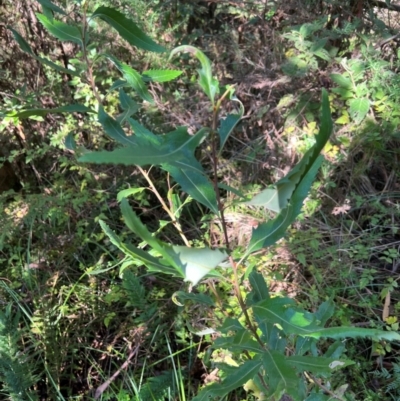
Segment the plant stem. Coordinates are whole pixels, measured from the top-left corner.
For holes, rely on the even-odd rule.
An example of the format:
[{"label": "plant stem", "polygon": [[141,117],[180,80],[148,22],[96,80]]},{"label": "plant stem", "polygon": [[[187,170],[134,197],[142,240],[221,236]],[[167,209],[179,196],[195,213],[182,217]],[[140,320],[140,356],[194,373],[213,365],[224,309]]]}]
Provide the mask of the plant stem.
[{"label": "plant stem", "polygon": [[[245,303],[241,294],[238,273],[238,266],[234,261],[230,253],[229,237],[228,237],[226,221],[224,215],[224,208],[221,201],[218,184],[217,167],[218,167],[217,146],[217,140],[216,136],[219,111],[222,99],[222,97],[217,103],[213,110],[212,131],[211,129],[212,140],[211,144],[212,148],[212,162],[214,177],[214,188],[216,195],[217,203],[220,214],[220,218],[225,240],[225,244],[229,254],[229,260],[234,273],[234,279],[233,281],[234,291],[239,303],[241,309],[245,317],[248,328],[262,347],[265,348],[265,345],[260,338],[248,314]],[[227,95],[228,91],[226,91],[223,97]]]},{"label": "plant stem", "polygon": [[87,49],[86,44],[86,39],[85,41],[87,29],[88,28],[86,14],[87,6],[86,4],[84,8],[83,21],[83,36],[82,40],[83,46],[83,53],[84,57],[87,67],[88,77],[89,83],[92,89],[93,93],[95,97],[98,102],[99,106],[102,104],[102,101],[99,93],[96,86],[93,71],[93,69],[88,57]]},{"label": "plant stem", "polygon": [[213,170],[214,178],[213,176],[214,190],[215,190],[218,209],[220,213],[220,218],[224,236],[225,243],[228,253],[230,253],[230,248],[229,239],[227,231],[226,222],[224,215],[224,209],[221,201],[219,189],[218,184],[218,168],[217,145],[217,139],[216,137],[219,108],[215,107],[213,112],[213,116],[211,132],[211,141],[212,153],[211,158]]},{"label": "plant stem", "polygon": [[177,230],[179,234],[184,242],[186,246],[190,247],[191,246],[188,240],[184,234],[182,230],[182,228],[180,224],[176,219],[174,215],[169,208],[160,194],[157,190],[148,174],[142,167],[138,166],[137,167],[148,183],[152,191],[156,196],[163,208],[171,219],[172,223]]}]

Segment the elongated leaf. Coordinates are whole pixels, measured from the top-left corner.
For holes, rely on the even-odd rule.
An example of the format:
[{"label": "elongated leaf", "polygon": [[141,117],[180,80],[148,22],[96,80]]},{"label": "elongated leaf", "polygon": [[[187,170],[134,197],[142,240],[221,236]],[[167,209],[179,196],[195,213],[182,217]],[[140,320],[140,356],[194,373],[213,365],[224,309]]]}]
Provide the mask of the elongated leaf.
[{"label": "elongated leaf", "polygon": [[257,360],[248,360],[238,367],[232,367],[232,370],[227,378],[221,383],[215,383],[211,385],[204,388],[197,396],[192,399],[192,401],[209,401],[210,397],[219,397],[219,399],[225,396],[232,391],[240,387],[245,384],[248,380],[252,379],[258,372],[261,366],[261,361]]},{"label": "elongated leaf", "polygon": [[169,172],[176,182],[181,186],[182,190],[188,194],[194,199],[208,208],[216,214],[219,214],[215,190],[213,185],[206,175],[199,172],[187,169],[182,169],[169,165],[163,165],[164,169]]},{"label": "elongated leaf", "polygon": [[55,12],[57,12],[61,14],[66,15],[66,12],[58,6],[54,4],[49,0],[37,0],[42,6],[47,8]]},{"label": "elongated leaf", "polygon": [[219,92],[219,85],[218,81],[212,75],[211,64],[209,60],[205,55],[205,54],[198,49],[192,46],[188,45],[184,45],[173,49],[170,55],[170,59],[176,54],[180,52],[187,52],[192,54],[200,61],[202,68],[198,70],[199,76],[199,83],[204,92],[209,98],[213,105],[215,101],[215,97]]},{"label": "elongated leaf", "polygon": [[323,374],[328,375],[332,373],[333,371],[344,368],[355,363],[349,360],[342,361],[332,358],[328,358],[319,356],[315,357],[311,356],[290,356],[286,358],[288,363],[297,369],[300,373],[305,371],[310,372],[316,374]]},{"label": "elongated leaf", "polygon": [[125,223],[131,231],[137,235],[161,255],[168,261],[170,265],[176,267],[179,272],[179,269],[175,263],[169,252],[167,251],[168,245],[159,240],[150,233],[145,225],[144,225],[130,206],[125,197],[121,201],[121,210]]},{"label": "elongated leaf", "polygon": [[118,69],[122,74],[124,79],[127,83],[130,86],[137,92],[140,97],[153,105],[154,101],[149,93],[145,84],[140,74],[135,70],[126,64],[121,62],[114,57],[115,56],[107,55],[106,56]]},{"label": "elongated leaf", "polygon": [[100,224],[102,228],[105,233],[109,238],[111,242],[126,255],[130,257],[134,260],[138,260],[142,262],[150,271],[154,272],[158,272],[175,276],[182,277],[177,270],[169,266],[164,264],[158,259],[152,256],[147,252],[128,244],[123,243],[118,236],[110,229],[106,223],[100,220]]},{"label": "elongated leaf", "polygon": [[99,106],[98,119],[103,128],[107,135],[108,135],[115,140],[120,143],[126,145],[136,145],[135,137],[132,136],[130,137],[127,136],[119,123],[107,114],[104,110],[102,106]]},{"label": "elongated leaf", "polygon": [[167,82],[172,80],[176,78],[182,74],[182,71],[174,70],[149,70],[143,72],[144,78],[156,82]]},{"label": "elongated leaf", "polygon": [[76,142],[73,135],[74,134],[72,130],[71,132],[69,132],[65,138],[64,142],[65,144],[66,149],[73,151],[77,150],[76,149]]},{"label": "elongated leaf", "polygon": [[321,338],[331,338],[335,339],[348,338],[355,338],[359,337],[366,338],[370,338],[376,341],[382,340],[393,341],[400,341],[400,335],[398,332],[364,328],[354,327],[347,327],[343,326],[341,327],[325,328],[305,334],[306,336],[318,339]]},{"label": "elongated leaf", "polygon": [[322,109],[321,124],[319,132],[316,136],[316,142],[306,153],[298,164],[283,178],[274,185],[268,188],[257,195],[250,201],[246,203],[255,206],[262,206],[278,213],[287,207],[290,199],[297,186],[305,176],[307,172],[317,161],[318,156],[328,141],[332,131],[332,123],[329,105],[329,100],[327,92],[323,89],[322,96]]},{"label": "elongated leaf", "polygon": [[303,401],[305,397],[305,389],[301,379],[296,374],[295,370],[288,362],[284,355],[280,352],[267,350],[263,354],[263,365],[267,375],[270,389],[269,394],[270,397],[275,397],[272,399],[280,399],[283,394],[287,394],[297,401]]},{"label": "elongated leaf", "polygon": [[[255,269],[250,273],[249,277],[249,281],[251,285],[252,289],[251,294],[250,292],[251,297],[249,297],[251,301],[250,305],[261,301],[265,299],[269,299],[270,298],[269,293],[269,291],[264,278],[262,274],[258,273]],[[248,301],[247,304],[249,305]]]},{"label": "elongated leaf", "polygon": [[127,18],[121,12],[109,7],[101,6],[95,10],[91,17],[92,18],[99,18],[106,22],[118,32],[122,38],[132,45],[148,51],[157,52],[164,52],[166,49],[156,43],[142,31],[137,26],[133,21]]},{"label": "elongated leaf", "polygon": [[218,134],[220,139],[219,156],[220,155],[225,145],[227,140],[235,127],[239,122],[243,116],[244,112],[244,107],[241,101],[235,98],[235,101],[239,102],[240,106],[239,113],[235,114],[229,114],[226,118],[221,121],[221,124],[218,130]]},{"label": "elongated leaf", "polygon": [[117,117],[117,121],[119,124],[123,124],[126,120],[139,110],[139,106],[131,97],[127,95],[123,89],[121,88],[119,91],[119,97],[121,108],[125,111]]},{"label": "elongated leaf", "polygon": [[138,110],[139,106],[136,101],[129,96],[122,88],[120,88],[119,93],[119,97],[121,108],[124,110],[129,110],[132,114]]},{"label": "elongated leaf", "polygon": [[129,87],[128,83],[125,80],[121,79],[117,79],[112,85],[109,90],[109,92],[112,92],[113,90],[125,87]]},{"label": "elongated leaf", "polygon": [[175,263],[183,272],[185,281],[190,281],[193,285],[197,285],[199,281],[207,275],[211,275],[215,277],[223,278],[223,276],[217,272],[213,272],[223,261],[227,259],[227,255],[224,251],[217,249],[214,250],[209,248],[191,248],[184,246],[172,246],[172,248],[166,248],[166,250]]},{"label": "elongated leaf", "polygon": [[12,111],[6,112],[6,116],[13,117],[17,117],[21,119],[28,118],[34,116],[46,116],[47,114],[66,113],[80,112],[83,113],[94,113],[94,110],[90,109],[90,108],[80,104],[73,104],[69,105],[63,106],[57,108],[51,109],[33,109],[18,111]]},{"label": "elongated leaf", "polygon": [[54,36],[58,39],[62,41],[68,41],[76,43],[81,46],[83,46],[82,35],[81,31],[75,26],[69,25],[63,22],[52,19],[51,20],[44,15],[36,12],[36,15],[39,20],[48,31]]},{"label": "elongated leaf", "polygon": [[20,34],[15,30],[12,27],[8,26],[7,28],[11,31],[14,37],[14,38],[22,50],[27,53],[33,56],[34,57],[36,57],[35,53],[33,51],[30,46]]},{"label": "elongated leaf", "polygon": [[[322,99],[322,109],[321,124],[319,132],[317,136],[315,145],[308,151],[299,164],[280,181],[284,185],[275,187],[277,189],[266,193],[269,199],[263,199],[270,207],[271,201],[275,196],[279,199],[277,204],[275,204],[278,210],[286,204],[288,205],[283,208],[275,219],[260,225],[253,231],[246,255],[257,250],[271,245],[275,243],[283,237],[289,225],[293,222],[300,212],[304,201],[307,196],[313,181],[324,158],[319,154],[327,142],[332,131],[332,122],[330,113],[328,96],[325,90],[323,90]],[[284,197],[280,196],[280,190]],[[290,196],[290,202],[286,197]],[[262,198],[263,193],[259,196]]]},{"label": "elongated leaf", "polygon": [[73,70],[66,68],[63,67],[58,64],[55,63],[46,58],[38,57],[34,57],[43,64],[48,66],[59,72],[67,74],[73,76],[80,77],[80,73],[77,72]]},{"label": "elongated leaf", "polygon": [[75,71],[65,68],[45,58],[38,57],[33,51],[29,45],[21,35],[16,31],[10,27],[8,27],[12,32],[15,40],[16,40],[22,50],[30,55],[43,64],[47,65],[56,70],[60,72],[75,76],[80,76],[80,74]]}]

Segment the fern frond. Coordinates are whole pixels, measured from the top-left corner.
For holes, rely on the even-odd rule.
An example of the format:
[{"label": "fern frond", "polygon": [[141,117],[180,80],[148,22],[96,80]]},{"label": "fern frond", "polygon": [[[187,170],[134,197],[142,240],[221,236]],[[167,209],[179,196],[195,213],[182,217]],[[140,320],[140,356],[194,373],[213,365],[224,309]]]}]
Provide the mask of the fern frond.
[{"label": "fern frond", "polygon": [[129,270],[125,270],[123,277],[123,287],[126,291],[130,302],[134,307],[141,309],[145,309],[146,305],[146,296],[145,298],[146,291],[139,279],[133,272]]},{"label": "fern frond", "polygon": [[176,387],[174,384],[174,376],[172,371],[167,371],[162,374],[158,376],[149,378],[146,383],[142,388],[139,395],[141,401],[164,401],[166,396],[170,394],[172,398],[174,393],[176,392]]}]

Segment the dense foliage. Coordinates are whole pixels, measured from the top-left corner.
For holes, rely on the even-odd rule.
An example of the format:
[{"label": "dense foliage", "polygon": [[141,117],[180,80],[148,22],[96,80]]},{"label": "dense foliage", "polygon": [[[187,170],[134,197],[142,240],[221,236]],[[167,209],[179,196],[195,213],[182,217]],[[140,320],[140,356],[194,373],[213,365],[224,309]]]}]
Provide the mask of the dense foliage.
[{"label": "dense foliage", "polygon": [[397,279],[398,262],[398,162],[400,111],[398,5],[389,1],[291,1],[263,2],[107,0],[103,1],[29,0],[18,3],[6,0],[0,3],[0,12],[7,20],[1,39],[0,204],[1,208],[0,257],[0,398],[16,400],[66,400],[73,399],[158,400],[167,399],[350,400],[398,399],[400,389],[398,314],[400,307]]}]

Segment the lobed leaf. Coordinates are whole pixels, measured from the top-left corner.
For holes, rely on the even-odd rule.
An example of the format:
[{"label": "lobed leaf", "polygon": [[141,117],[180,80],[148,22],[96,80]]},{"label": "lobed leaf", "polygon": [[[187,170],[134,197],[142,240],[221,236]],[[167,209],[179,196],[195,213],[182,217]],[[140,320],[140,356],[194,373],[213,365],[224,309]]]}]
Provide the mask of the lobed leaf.
[{"label": "lobed leaf", "polygon": [[126,18],[122,13],[110,7],[100,6],[94,12],[90,18],[99,18],[106,22],[119,33],[120,36],[133,46],[146,50],[160,53],[166,51],[164,47],[159,45],[149,37],[130,19]]}]

